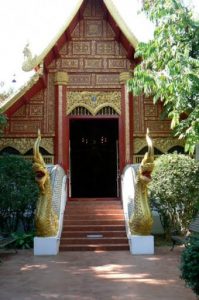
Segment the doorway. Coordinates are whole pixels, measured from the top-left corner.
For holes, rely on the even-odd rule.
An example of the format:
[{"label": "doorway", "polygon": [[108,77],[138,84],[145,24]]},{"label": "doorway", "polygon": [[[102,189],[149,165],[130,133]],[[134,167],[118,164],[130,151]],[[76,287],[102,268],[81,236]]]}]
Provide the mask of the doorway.
[{"label": "doorway", "polygon": [[118,184],[117,180],[118,168],[118,119],[72,119],[70,122],[70,162],[71,180],[70,185],[72,197],[92,198],[111,197],[118,197]]}]

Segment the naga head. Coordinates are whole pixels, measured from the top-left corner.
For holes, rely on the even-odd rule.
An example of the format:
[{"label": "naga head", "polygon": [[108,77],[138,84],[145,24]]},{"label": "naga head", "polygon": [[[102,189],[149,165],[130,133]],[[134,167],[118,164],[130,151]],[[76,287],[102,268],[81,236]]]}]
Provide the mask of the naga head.
[{"label": "naga head", "polygon": [[39,129],[38,131],[38,136],[36,141],[35,142],[33,149],[34,161],[33,166],[33,170],[35,173],[35,179],[38,184],[42,194],[45,190],[45,184],[49,176],[48,171],[46,167],[45,163],[42,156],[39,151],[39,147],[41,140],[41,134]]},{"label": "naga head", "polygon": [[151,174],[153,170],[154,166],[154,151],[153,144],[152,140],[149,135],[149,130],[147,127],[146,139],[148,147],[148,151],[145,155],[141,163],[140,168],[140,179],[146,183],[146,184],[150,182],[151,180]]}]

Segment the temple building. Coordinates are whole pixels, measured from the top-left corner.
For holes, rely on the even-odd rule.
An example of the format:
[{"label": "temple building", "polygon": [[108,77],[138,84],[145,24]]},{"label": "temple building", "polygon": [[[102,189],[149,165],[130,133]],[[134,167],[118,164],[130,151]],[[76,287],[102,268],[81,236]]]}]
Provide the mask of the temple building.
[{"label": "temple building", "polygon": [[83,197],[94,197],[98,198],[107,197],[113,198],[120,197],[120,177],[126,164],[140,162],[146,150],[145,130],[149,128],[154,144],[156,155],[173,151],[183,146],[183,142],[172,137],[170,130],[170,119],[161,120],[162,105],[153,105],[152,98],[135,97],[127,90],[127,80],[132,76],[134,67],[139,63],[134,57],[135,49],[138,42],[132,32],[128,27],[116,8],[113,0],[85,0],[80,1],[63,28],[39,56],[33,57],[28,48],[24,49],[25,60],[23,66],[24,71],[35,70],[35,74],[25,86],[1,104],[1,109],[8,117],[8,125],[0,142],[0,154],[6,153],[14,153],[23,155],[28,158],[32,158],[32,149],[39,128],[42,135],[41,150],[46,162],[52,164],[61,164],[68,175],[68,194],[70,198]]}]

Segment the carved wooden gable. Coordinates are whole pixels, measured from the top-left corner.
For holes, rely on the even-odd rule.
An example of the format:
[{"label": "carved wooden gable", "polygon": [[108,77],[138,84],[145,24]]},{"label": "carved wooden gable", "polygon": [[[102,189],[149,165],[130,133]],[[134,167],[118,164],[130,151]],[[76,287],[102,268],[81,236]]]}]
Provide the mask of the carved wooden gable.
[{"label": "carved wooden gable", "polygon": [[116,36],[107,20],[105,18],[105,10],[103,7],[103,1],[89,0],[83,14],[83,18],[79,22],[71,34],[71,40],[64,45],[60,52],[60,58],[53,62],[50,67],[50,70],[56,69],[66,71],[69,75],[69,87],[72,89],[80,88],[87,89],[101,89],[120,88],[119,77],[120,72],[130,69],[131,62],[126,57],[126,52],[121,43],[116,41]]}]

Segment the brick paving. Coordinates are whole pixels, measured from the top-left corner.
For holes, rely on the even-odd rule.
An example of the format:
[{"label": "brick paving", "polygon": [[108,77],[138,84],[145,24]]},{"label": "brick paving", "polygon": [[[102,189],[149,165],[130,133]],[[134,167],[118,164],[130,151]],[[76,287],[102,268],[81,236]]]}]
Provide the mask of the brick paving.
[{"label": "brick paving", "polygon": [[32,250],[22,250],[15,254],[0,255],[4,262],[0,264],[0,300],[30,300],[34,299],[41,300],[49,299],[86,300],[157,300],[196,300],[196,297],[190,289],[185,287],[184,281],[180,280],[179,262],[181,247],[176,247],[172,253],[168,247],[157,247],[155,255],[132,256],[128,251],[89,252],[63,252],[56,256],[33,256]]}]

